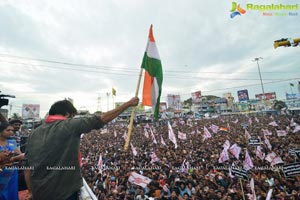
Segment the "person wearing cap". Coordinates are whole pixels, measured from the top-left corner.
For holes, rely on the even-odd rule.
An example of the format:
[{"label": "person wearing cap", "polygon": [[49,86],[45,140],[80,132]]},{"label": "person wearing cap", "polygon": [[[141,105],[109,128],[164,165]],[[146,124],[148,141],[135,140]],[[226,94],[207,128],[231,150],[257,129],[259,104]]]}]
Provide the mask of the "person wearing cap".
[{"label": "person wearing cap", "polygon": [[80,142],[80,137],[82,133],[88,133],[92,130],[102,128],[103,126],[117,117],[125,110],[132,106],[136,106],[139,101],[138,97],[133,97],[133,98],[116,108],[105,113],[100,116],[94,115],[87,117],[73,118],[78,112],[71,102],[64,100],[56,102],[52,105],[49,111],[49,115],[43,124],[34,130],[30,135],[28,139],[27,149],[25,153],[25,156],[27,160],[27,165],[33,168],[30,172],[25,173],[26,182],[34,200],[47,200],[51,199],[60,200],[78,200],[78,193],[83,184],[78,158]]}]

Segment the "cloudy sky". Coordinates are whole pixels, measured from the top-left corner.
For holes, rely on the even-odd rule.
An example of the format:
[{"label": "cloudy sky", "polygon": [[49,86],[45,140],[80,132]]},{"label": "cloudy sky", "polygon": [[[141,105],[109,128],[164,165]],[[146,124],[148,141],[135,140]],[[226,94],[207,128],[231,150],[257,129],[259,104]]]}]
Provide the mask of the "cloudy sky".
[{"label": "cloudy sky", "polygon": [[[276,92],[278,99],[285,99],[285,92],[297,92],[297,87],[291,88],[289,83],[297,84],[300,79],[300,47],[273,48],[274,41],[283,38],[300,38],[300,10],[292,11],[295,16],[290,16],[287,10],[276,11],[287,16],[275,16],[275,11],[267,11],[274,16],[263,16],[263,12],[246,9],[246,3],[262,5],[264,1],[269,4],[296,4],[300,1],[289,0],[253,1],[240,1],[241,7],[247,10],[246,14],[230,19],[232,1],[168,0],[105,0],[53,0],[49,1],[39,0],[2,0],[0,5],[0,90],[5,94],[15,95],[16,99],[11,99],[12,112],[21,112],[22,104],[40,104],[42,118],[53,102],[68,97],[74,99],[75,106],[79,109],[87,109],[93,112],[99,109],[105,111],[112,106],[112,102],[122,102],[135,95],[140,67],[147,40],[149,26],[153,23],[153,29],[163,66],[164,77],[162,97],[161,101],[166,101],[167,94],[180,94],[182,100],[190,98],[193,91],[201,90],[203,95],[214,95],[221,96],[229,91],[237,100],[237,90],[248,89],[250,98],[254,98],[255,94],[262,93],[257,65],[253,58],[262,57],[259,63],[265,92]],[[113,100],[111,94],[107,99],[107,93],[111,93],[112,86],[116,89],[117,95]]]}]

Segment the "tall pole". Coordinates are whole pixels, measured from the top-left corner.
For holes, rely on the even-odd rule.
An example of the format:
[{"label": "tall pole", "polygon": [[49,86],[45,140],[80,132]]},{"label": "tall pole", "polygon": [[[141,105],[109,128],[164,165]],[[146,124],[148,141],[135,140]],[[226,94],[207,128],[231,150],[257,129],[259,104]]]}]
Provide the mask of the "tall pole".
[{"label": "tall pole", "polygon": [[107,97],[107,111],[109,111],[109,97],[110,93],[108,92],[106,93]]},{"label": "tall pole", "polygon": [[255,58],[254,61],[258,62],[257,63],[258,70],[260,78],[261,85],[263,97],[264,101],[266,99],[265,96],[264,88],[262,78],[259,64],[259,60],[264,58],[260,57],[259,58]]}]

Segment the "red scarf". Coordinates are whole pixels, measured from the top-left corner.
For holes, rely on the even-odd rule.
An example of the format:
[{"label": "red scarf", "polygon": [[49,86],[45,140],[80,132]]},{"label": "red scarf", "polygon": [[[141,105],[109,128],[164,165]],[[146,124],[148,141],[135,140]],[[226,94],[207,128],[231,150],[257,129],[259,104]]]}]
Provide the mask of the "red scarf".
[{"label": "red scarf", "polygon": [[48,123],[49,123],[59,120],[66,120],[67,118],[67,117],[60,115],[50,115],[46,118],[45,122]]},{"label": "red scarf", "polygon": [[[62,121],[67,119],[67,117],[60,115],[50,115],[46,118],[45,122],[48,123],[54,122],[59,120],[63,120]],[[82,152],[78,151],[78,161],[81,168],[82,166],[82,158],[81,153]]]}]

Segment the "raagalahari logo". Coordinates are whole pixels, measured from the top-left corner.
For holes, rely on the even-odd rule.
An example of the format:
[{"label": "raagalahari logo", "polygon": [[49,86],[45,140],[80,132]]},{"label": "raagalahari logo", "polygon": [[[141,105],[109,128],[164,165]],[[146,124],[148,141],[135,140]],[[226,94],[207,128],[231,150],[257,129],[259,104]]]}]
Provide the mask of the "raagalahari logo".
[{"label": "raagalahari logo", "polygon": [[245,14],[246,12],[246,10],[252,12],[257,12],[262,13],[263,16],[297,16],[299,15],[298,10],[299,12],[299,8],[298,4],[285,4],[279,3],[275,4],[271,3],[267,4],[254,4],[250,3],[246,4],[246,8],[245,9],[241,8],[240,4],[235,3],[237,2],[232,2],[232,8],[230,11],[230,17],[233,18],[238,15]]},{"label": "raagalahari logo", "polygon": [[236,2],[232,2],[232,9],[229,11],[231,12],[230,17],[233,18],[238,15],[245,14],[246,12],[247,11],[242,8],[241,7],[239,3],[238,6]]}]

